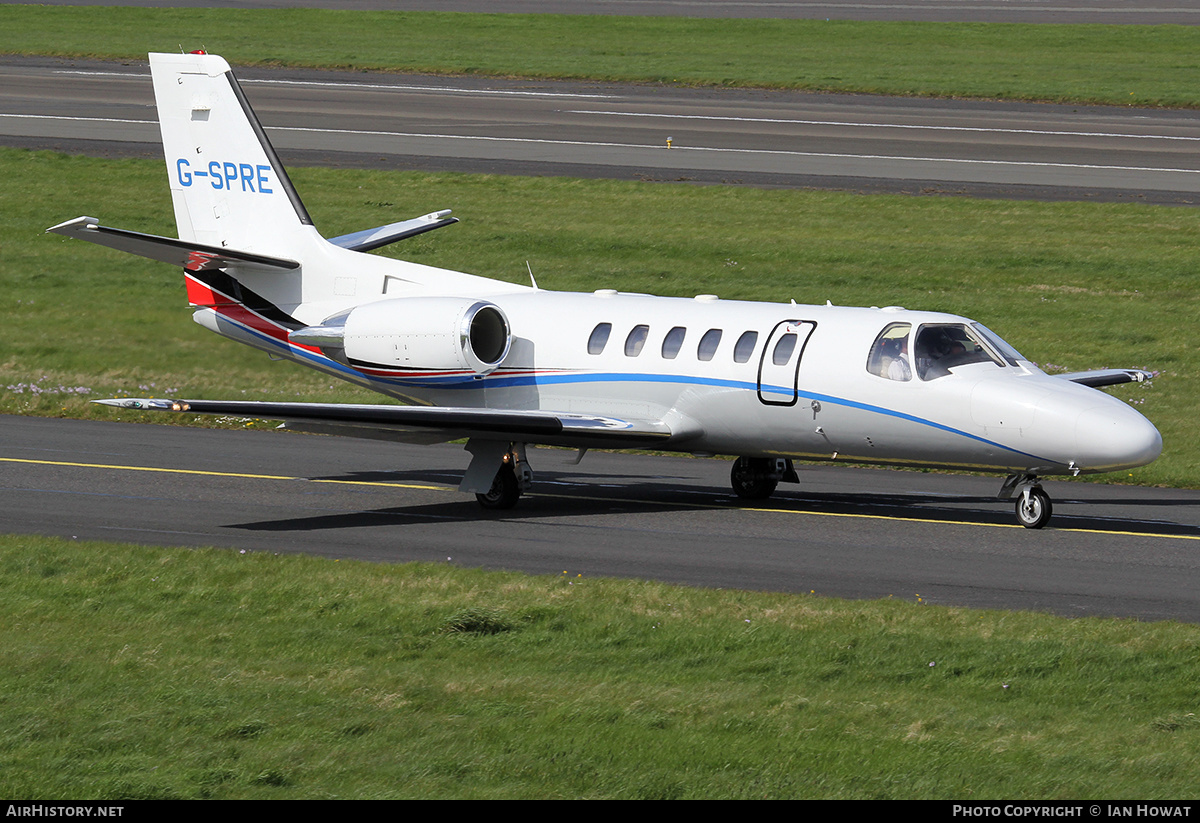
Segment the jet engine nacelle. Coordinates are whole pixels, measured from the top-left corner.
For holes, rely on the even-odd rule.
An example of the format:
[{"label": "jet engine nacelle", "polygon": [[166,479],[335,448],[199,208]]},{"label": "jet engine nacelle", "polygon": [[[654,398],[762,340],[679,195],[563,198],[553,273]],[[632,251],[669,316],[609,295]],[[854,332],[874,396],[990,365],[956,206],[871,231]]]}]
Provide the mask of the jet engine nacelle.
[{"label": "jet engine nacelle", "polygon": [[414,297],[383,300],[357,307],[345,317],[342,339],[345,356],[353,363],[391,368],[411,368],[440,371],[457,371],[468,369],[480,375],[490,373],[505,359],[511,344],[511,329],[506,315],[496,304],[476,299],[455,297]]}]

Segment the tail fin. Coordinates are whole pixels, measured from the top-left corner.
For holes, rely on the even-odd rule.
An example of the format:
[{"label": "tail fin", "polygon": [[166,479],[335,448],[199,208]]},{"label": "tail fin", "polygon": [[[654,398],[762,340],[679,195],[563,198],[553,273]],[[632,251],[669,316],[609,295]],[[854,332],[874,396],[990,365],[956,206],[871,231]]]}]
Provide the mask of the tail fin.
[{"label": "tail fin", "polygon": [[264,254],[290,257],[319,238],[306,210],[225,59],[209,54],[150,54],[150,61],[161,132],[179,238],[185,241]]}]

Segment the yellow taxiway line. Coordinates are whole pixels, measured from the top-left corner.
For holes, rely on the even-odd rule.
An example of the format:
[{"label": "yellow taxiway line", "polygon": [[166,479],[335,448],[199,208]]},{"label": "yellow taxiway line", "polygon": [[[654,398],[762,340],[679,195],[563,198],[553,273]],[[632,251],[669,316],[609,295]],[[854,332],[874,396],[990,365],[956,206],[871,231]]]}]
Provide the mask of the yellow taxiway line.
[{"label": "yellow taxiway line", "polygon": [[[283,481],[298,481],[345,485],[371,486],[434,491],[454,491],[446,486],[376,481],[339,480],[232,472],[224,472],[174,468],[43,460],[0,457],[0,463],[10,463],[188,475]],[[825,512],[801,509],[737,506],[708,503],[679,503],[670,505],[682,508],[736,509],[755,512],[905,522],[1021,529],[1020,524],[988,523],[875,514]],[[1200,535],[1170,534],[1111,529],[1075,528],[1055,528],[1054,531],[1088,534],[1147,537],[1188,540],[1200,540]],[[559,495],[538,493],[543,497],[561,497],[576,500],[581,499],[580,495]],[[586,497],[582,498],[613,502],[613,498]]]}]

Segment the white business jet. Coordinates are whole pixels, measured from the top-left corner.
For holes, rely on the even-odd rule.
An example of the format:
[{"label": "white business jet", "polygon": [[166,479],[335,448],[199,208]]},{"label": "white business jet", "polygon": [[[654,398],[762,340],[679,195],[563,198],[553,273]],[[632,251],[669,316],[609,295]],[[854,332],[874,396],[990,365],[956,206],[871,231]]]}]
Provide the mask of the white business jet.
[{"label": "white business jet", "polygon": [[179,240],[105,227],[86,215],[47,230],[183,267],[195,321],[221,335],[374,390],[405,404],[360,405],[145,399],[98,400],[119,407],[279,419],[291,430],[427,443],[466,438],[471,459],[460,487],[489,508],[511,508],[533,481],[525,447],[534,444],[576,447],[645,448],[738,456],[730,474],[736,495],[750,500],[767,498],[781,481],[798,482],[793,460],[817,460],[984,471],[1007,475],[999,496],[1015,500],[1018,521],[1039,529],[1051,516],[1051,502],[1038,480],[1045,475],[1108,472],[1145,465],[1161,454],[1161,434],[1141,414],[1095,387],[1148,378],[1132,368],[1048,376],[989,329],[965,317],[897,308],[860,308],[659,297],[613,291],[561,293],[365,254],[369,250],[455,222],[445,211],[329,240],[319,234],[225,60],[212,54],[149,55]]}]

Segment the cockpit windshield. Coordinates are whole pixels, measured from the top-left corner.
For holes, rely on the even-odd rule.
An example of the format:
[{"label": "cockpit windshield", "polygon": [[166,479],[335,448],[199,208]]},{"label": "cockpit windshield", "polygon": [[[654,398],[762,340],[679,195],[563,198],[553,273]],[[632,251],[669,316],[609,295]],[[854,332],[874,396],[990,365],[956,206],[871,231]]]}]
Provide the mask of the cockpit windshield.
[{"label": "cockpit windshield", "polygon": [[920,327],[914,345],[917,375],[923,380],[931,380],[946,376],[956,367],[974,363],[992,363],[1000,368],[1005,365],[1004,361],[984,339],[981,333],[963,324],[927,324]]},{"label": "cockpit windshield", "polygon": [[948,375],[957,367],[980,363],[990,363],[997,367],[1016,366],[1023,356],[994,333],[978,323],[937,323],[920,325],[914,334],[910,323],[892,323],[885,327],[876,338],[868,355],[867,370],[876,376],[902,382],[911,380],[914,374],[923,381],[931,381]]},{"label": "cockpit windshield", "polygon": [[1025,360],[1027,359],[999,336],[985,326],[977,322],[972,324],[973,328],[985,339],[992,344],[993,348],[1011,365],[1016,366],[1018,360]]}]

